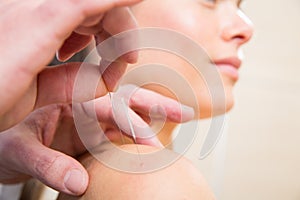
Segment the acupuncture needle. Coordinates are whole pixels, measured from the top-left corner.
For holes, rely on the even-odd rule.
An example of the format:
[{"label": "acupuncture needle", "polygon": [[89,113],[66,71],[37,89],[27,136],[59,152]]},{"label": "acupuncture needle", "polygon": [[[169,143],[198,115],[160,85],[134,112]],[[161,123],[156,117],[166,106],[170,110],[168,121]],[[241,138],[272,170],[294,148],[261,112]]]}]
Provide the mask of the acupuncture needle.
[{"label": "acupuncture needle", "polygon": [[[102,78],[104,85],[105,88],[108,93],[112,108],[113,113],[115,113],[115,108],[113,103],[112,94],[108,89],[106,82],[104,78]],[[124,137],[120,128],[119,127],[118,125],[120,135],[121,137],[121,143],[124,144],[125,144],[125,142]]]},{"label": "acupuncture needle", "polygon": [[132,137],[135,144],[136,148],[139,158],[139,159],[141,162],[141,158],[139,149],[137,145],[137,141],[135,131],[131,120],[130,119],[129,113],[127,107],[127,106],[123,97],[121,99],[122,103],[126,116],[129,126]]},{"label": "acupuncture needle", "polygon": [[[130,129],[131,133],[132,136],[134,141],[139,158],[140,162],[141,160],[141,158],[139,149],[137,145],[136,135],[133,126],[132,121],[130,119],[129,113],[127,109],[127,106],[125,102],[124,97],[121,98],[122,103],[126,116]],[[104,88],[105,86],[106,91],[108,91],[108,94],[110,99],[113,112],[114,114],[115,112],[115,108],[113,102],[112,94],[111,93],[108,89],[105,79],[103,77]],[[119,131],[121,135],[121,139],[123,144],[125,144],[124,135],[123,137],[122,131],[118,125],[119,129]]]},{"label": "acupuncture needle", "polygon": [[[117,126],[119,130],[119,132],[121,139],[121,143],[124,144],[125,144],[124,134],[123,136],[122,131],[118,125]],[[112,101],[112,96],[111,92],[108,92],[109,97],[110,99],[113,112],[114,113],[115,113],[115,109],[114,105]]]}]

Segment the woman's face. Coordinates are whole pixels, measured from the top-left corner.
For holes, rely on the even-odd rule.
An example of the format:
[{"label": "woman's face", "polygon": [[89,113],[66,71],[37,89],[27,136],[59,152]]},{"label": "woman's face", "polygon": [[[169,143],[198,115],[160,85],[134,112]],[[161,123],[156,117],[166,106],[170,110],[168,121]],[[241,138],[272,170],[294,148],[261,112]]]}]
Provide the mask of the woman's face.
[{"label": "woman's face", "polygon": [[[226,100],[226,110],[230,110],[233,105],[233,95],[232,91],[234,85],[238,79],[238,69],[241,64],[241,51],[240,47],[250,39],[253,33],[253,28],[249,19],[243,14],[239,8],[241,2],[237,0],[146,0],[132,8],[133,13],[141,27],[157,27],[171,29],[184,34],[192,39],[205,49],[212,61],[216,66],[221,75],[225,90]],[[201,117],[209,117],[211,114],[211,107],[209,91],[205,86],[203,79],[199,76],[195,76],[195,72],[191,68],[188,63],[177,57],[168,53],[147,51],[141,53],[138,65],[132,66],[131,69],[144,63],[153,62],[168,65],[184,76],[190,83],[195,91],[196,91],[201,112]],[[162,93],[162,89],[153,88]]]}]

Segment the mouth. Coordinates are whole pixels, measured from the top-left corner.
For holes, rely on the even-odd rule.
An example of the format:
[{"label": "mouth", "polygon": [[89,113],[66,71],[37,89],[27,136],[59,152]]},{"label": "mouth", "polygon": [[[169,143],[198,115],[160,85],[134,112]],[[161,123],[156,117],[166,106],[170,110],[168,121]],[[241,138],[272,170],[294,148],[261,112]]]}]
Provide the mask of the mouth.
[{"label": "mouth", "polygon": [[227,75],[228,76],[235,81],[237,81],[239,77],[239,75],[238,71],[241,66],[242,62],[239,58],[235,57],[229,57],[227,58],[215,60],[213,62],[217,67],[219,71],[223,74]]}]

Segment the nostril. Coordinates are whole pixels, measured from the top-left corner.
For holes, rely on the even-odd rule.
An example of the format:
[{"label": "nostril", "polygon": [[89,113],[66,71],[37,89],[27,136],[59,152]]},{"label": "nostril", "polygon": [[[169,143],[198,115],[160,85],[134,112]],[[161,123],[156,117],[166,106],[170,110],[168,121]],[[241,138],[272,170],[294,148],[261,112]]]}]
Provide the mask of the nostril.
[{"label": "nostril", "polygon": [[237,14],[240,19],[240,28],[241,26],[240,34],[239,38],[241,38],[246,42],[250,40],[253,34],[253,27],[254,27],[253,23],[247,15],[243,13],[239,8],[237,11]]},{"label": "nostril", "polygon": [[253,28],[249,26],[246,26],[245,25],[244,30],[242,30],[240,35],[237,36],[237,37],[241,42],[242,44],[247,42],[252,38],[253,32]]},{"label": "nostril", "polygon": [[235,39],[239,40],[243,40],[247,38],[246,37],[242,35],[239,35],[235,36]]},{"label": "nostril", "polygon": [[240,19],[233,22],[235,23],[232,23],[223,29],[222,34],[222,38],[226,41],[234,41],[238,43],[239,44],[243,44],[249,41],[251,38],[253,34],[253,28],[247,24],[242,20],[239,18]]},{"label": "nostril", "polygon": [[240,34],[242,35],[237,35],[232,39],[236,41],[237,41],[238,44],[242,44],[246,42],[251,38],[245,35]]}]

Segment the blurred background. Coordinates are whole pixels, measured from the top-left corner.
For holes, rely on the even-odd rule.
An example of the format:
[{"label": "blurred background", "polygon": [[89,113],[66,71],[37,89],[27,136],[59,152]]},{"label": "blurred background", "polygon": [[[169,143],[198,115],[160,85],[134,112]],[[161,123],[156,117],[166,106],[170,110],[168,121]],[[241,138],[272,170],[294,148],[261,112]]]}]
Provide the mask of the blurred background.
[{"label": "blurred background", "polygon": [[244,47],[246,57],[240,72],[241,76],[235,91],[236,103],[234,109],[229,113],[227,127],[223,136],[216,149],[209,157],[202,161],[197,160],[200,150],[198,145],[202,139],[198,139],[187,154],[204,173],[220,200],[235,200],[239,199],[248,200],[300,200],[300,194],[300,0],[250,0],[242,3],[242,9],[253,21],[255,28],[254,36],[249,44]]},{"label": "blurred background", "polygon": [[[204,160],[198,159],[202,142],[206,131],[211,121],[203,121],[198,137],[186,155],[190,158],[203,173],[215,192],[218,200],[300,200],[300,194],[300,76],[300,30],[300,0],[248,0],[242,3],[242,9],[251,19],[255,26],[255,32],[252,40],[244,49],[246,57],[241,70],[241,76],[235,90],[236,102],[234,109],[228,114],[223,136],[212,154]],[[43,199],[54,199],[56,194],[51,193],[44,195]],[[16,195],[15,188],[5,190]],[[0,185],[0,192],[5,189]]]}]

